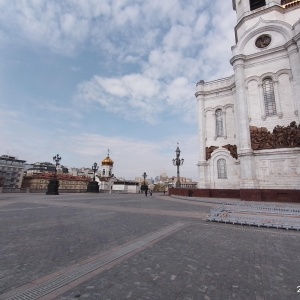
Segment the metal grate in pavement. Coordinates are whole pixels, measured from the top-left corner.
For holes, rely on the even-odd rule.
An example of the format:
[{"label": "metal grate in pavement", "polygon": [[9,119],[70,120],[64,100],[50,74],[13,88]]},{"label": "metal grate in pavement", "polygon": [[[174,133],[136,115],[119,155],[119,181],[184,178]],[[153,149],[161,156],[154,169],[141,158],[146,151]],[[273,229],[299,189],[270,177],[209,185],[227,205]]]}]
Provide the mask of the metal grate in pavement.
[{"label": "metal grate in pavement", "polygon": [[12,296],[8,298],[3,298],[6,300],[33,300],[38,299],[74,281],[119,258],[146,245],[155,240],[171,232],[179,229],[185,225],[185,223],[176,223],[166,227],[159,231],[153,233],[144,237],[139,240],[128,245],[123,247],[122,248],[100,258],[85,264],[63,274],[55,278],[49,280],[34,287],[24,291],[16,295]]}]

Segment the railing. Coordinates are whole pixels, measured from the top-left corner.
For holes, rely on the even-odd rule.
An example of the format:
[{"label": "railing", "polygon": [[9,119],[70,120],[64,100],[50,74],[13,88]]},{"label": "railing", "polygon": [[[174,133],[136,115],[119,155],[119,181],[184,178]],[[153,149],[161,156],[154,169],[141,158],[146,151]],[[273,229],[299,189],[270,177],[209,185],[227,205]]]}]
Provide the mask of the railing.
[{"label": "railing", "polygon": [[300,209],[292,207],[281,207],[262,205],[234,205],[229,208],[229,207],[222,206],[212,210],[211,211],[210,215],[208,215],[207,220],[211,221],[227,223],[235,224],[270,227],[300,230]]},{"label": "railing", "polygon": [[296,1],[294,0],[281,0],[281,5],[285,5],[291,3]]},{"label": "railing", "polygon": [[298,0],[282,0],[281,5],[285,5],[285,8],[290,8],[294,6],[300,5],[300,1]]}]

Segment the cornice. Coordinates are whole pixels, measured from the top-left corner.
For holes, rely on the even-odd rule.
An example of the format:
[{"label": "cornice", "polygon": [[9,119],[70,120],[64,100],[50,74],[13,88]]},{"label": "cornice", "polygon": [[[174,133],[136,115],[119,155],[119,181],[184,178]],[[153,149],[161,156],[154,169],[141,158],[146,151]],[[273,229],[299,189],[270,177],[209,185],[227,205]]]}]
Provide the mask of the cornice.
[{"label": "cornice", "polygon": [[276,48],[267,49],[263,51],[255,53],[248,55],[239,54],[231,58],[230,63],[233,65],[235,61],[240,60],[240,59],[244,60],[245,64],[251,60],[256,60],[254,59],[262,58],[266,56],[269,57],[272,53],[273,55],[278,54],[280,54],[280,52],[285,52],[283,53],[287,56],[288,55],[286,51],[289,46],[293,45],[293,44],[297,46],[294,39],[291,39],[291,40],[284,44],[284,45],[276,47]]},{"label": "cornice", "polygon": [[282,13],[284,13],[286,9],[280,6],[276,5],[271,7],[266,8],[263,10],[258,11],[245,16],[241,18],[239,22],[237,24],[234,29],[235,30],[236,42],[236,43],[238,42],[237,37],[237,32],[240,27],[244,22],[257,17],[263,15],[267,12],[274,11],[278,11]]},{"label": "cornice", "polygon": [[295,35],[293,39],[297,42],[299,39],[300,41],[300,32],[296,35]]},{"label": "cornice", "polygon": [[228,91],[232,91],[235,86],[235,82],[230,85],[226,87],[219,88],[207,91],[198,91],[195,93],[196,99],[199,96],[205,96],[217,93],[220,93]]},{"label": "cornice", "polygon": [[230,61],[231,65],[233,65],[236,61],[241,60],[244,62],[246,60],[247,56],[243,54],[239,54],[234,56],[233,56]]}]

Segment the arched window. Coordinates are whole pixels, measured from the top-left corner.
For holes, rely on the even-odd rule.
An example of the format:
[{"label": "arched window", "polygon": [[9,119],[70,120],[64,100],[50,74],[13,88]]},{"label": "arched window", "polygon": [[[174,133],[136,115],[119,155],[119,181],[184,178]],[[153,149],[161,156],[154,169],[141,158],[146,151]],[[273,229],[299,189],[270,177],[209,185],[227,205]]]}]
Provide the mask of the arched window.
[{"label": "arched window", "polygon": [[105,170],[104,168],[102,174],[105,175]]},{"label": "arched window", "polygon": [[225,159],[220,159],[217,161],[217,165],[218,177],[220,179],[227,179],[227,176],[226,163]]},{"label": "arched window", "polygon": [[250,0],[250,9],[251,11],[264,6],[266,5],[266,1],[264,0]]},{"label": "arched window", "polygon": [[264,78],[262,85],[263,89],[264,99],[265,110],[266,116],[276,115],[277,114],[276,109],[275,99],[274,92],[273,82],[271,78],[266,78],[265,80]]},{"label": "arched window", "polygon": [[223,135],[223,120],[222,111],[221,109],[217,109],[216,112],[216,136],[218,137],[222,137]]}]

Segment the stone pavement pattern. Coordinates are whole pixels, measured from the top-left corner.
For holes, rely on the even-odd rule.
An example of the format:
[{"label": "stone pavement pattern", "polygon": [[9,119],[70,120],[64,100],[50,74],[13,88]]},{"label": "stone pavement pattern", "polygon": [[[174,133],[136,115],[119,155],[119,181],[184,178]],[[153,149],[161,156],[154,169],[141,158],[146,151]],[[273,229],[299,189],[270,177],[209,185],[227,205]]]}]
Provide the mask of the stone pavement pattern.
[{"label": "stone pavement pattern", "polygon": [[84,282],[74,286],[70,285],[70,290],[49,299],[187,299],[241,299],[269,300],[300,299],[300,295],[296,289],[300,284],[300,236],[299,232],[208,223],[204,221],[213,204],[190,202],[163,197],[146,197],[142,195],[61,195],[57,196],[31,195],[0,195],[0,299],[8,298],[10,291],[47,275],[54,278],[53,272],[60,272],[96,255],[123,245],[178,222],[182,222],[187,225],[152,244],[98,273],[93,274]]}]

